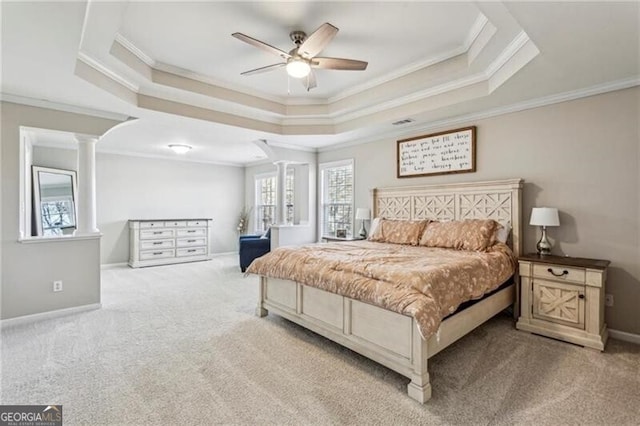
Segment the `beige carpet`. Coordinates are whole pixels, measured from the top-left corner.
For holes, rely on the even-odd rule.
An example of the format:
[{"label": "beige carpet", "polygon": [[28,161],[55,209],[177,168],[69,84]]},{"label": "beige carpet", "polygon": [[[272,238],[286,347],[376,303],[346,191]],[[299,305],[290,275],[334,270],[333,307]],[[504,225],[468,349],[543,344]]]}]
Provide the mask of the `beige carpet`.
[{"label": "beige carpet", "polygon": [[260,319],[253,315],[258,284],[254,277],[242,278],[233,255],[207,262],[140,269],[122,268],[102,271],[103,309],[2,330],[2,366],[1,399],[2,404],[63,404],[65,424],[180,424],[184,425],[213,424],[548,424],[640,424],[640,347],[611,339],[605,354],[515,330],[509,317],[498,316],[429,361],[434,398],[422,406],[406,396],[407,379],[329,341],[273,315]]}]

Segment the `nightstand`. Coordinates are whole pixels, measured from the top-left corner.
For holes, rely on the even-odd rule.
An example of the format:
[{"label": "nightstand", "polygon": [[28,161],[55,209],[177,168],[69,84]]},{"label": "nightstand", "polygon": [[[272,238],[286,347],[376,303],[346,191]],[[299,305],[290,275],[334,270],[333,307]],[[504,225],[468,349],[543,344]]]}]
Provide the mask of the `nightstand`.
[{"label": "nightstand", "polygon": [[564,257],[548,255],[528,254],[518,258],[521,290],[520,295],[520,317],[516,325],[517,329],[543,335],[603,351],[609,334],[604,321],[604,304],[606,275],[609,261],[604,260]]},{"label": "nightstand", "polygon": [[344,237],[326,236],[322,236],[321,239],[324,242],[344,242],[355,241],[364,240],[364,238],[358,237]]}]

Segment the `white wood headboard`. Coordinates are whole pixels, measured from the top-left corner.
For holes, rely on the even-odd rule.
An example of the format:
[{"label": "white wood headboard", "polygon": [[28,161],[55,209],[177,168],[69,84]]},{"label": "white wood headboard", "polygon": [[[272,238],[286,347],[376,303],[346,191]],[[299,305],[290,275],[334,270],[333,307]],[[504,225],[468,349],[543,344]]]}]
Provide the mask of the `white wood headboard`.
[{"label": "white wood headboard", "polygon": [[493,219],[500,222],[510,222],[512,227],[511,246],[515,255],[519,256],[522,252],[522,234],[521,205],[523,180],[518,178],[505,180],[433,185],[410,186],[386,188],[376,188],[372,190],[374,217],[411,220],[415,219],[448,220],[477,219]]}]

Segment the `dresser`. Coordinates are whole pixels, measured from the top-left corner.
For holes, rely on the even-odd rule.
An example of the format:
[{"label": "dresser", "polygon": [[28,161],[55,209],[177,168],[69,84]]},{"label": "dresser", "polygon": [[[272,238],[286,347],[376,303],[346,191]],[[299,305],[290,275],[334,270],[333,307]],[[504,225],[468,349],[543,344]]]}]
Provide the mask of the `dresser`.
[{"label": "dresser", "polygon": [[212,239],[212,219],[156,219],[152,220],[129,220],[130,246],[129,267],[140,267],[208,260],[212,257],[211,243]]},{"label": "dresser", "polygon": [[607,269],[610,262],[605,260],[564,257],[546,255],[530,254],[518,258],[521,290],[520,299],[520,316],[515,328],[600,350],[604,350],[608,335],[607,328],[604,319],[604,304]]}]

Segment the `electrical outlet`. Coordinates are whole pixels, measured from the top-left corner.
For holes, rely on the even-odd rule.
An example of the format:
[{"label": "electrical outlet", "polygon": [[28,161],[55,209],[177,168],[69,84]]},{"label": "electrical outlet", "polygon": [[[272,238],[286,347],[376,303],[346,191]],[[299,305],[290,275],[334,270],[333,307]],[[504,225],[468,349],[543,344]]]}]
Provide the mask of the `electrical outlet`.
[{"label": "electrical outlet", "polygon": [[58,292],[63,291],[63,282],[60,280],[53,282],[53,290],[54,292]]},{"label": "electrical outlet", "polygon": [[614,304],[614,298],[612,294],[605,294],[605,306],[610,307],[612,307]]}]

